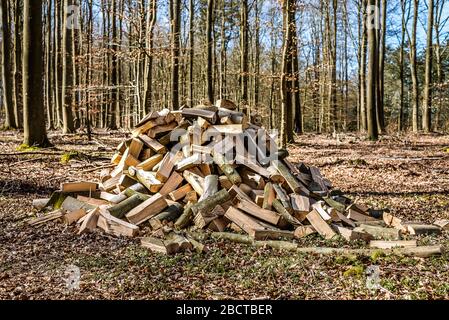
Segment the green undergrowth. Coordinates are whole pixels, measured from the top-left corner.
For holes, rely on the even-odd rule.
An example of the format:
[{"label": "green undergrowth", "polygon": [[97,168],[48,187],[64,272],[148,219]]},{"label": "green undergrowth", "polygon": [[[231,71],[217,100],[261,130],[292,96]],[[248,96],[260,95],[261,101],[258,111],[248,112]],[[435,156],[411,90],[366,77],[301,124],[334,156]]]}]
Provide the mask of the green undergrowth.
[{"label": "green undergrowth", "polygon": [[22,144],[17,147],[16,146],[16,151],[24,152],[35,151],[40,150],[40,148],[35,146],[30,146],[26,144]]},{"label": "green undergrowth", "polygon": [[61,156],[60,161],[61,164],[65,164],[69,163],[69,161],[79,156],[79,153],[76,151],[70,151],[65,153]]}]

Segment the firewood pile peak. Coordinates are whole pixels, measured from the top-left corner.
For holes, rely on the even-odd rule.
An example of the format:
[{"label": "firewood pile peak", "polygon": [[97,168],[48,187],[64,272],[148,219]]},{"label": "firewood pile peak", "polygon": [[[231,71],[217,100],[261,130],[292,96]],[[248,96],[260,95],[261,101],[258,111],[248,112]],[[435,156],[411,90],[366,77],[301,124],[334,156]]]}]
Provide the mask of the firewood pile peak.
[{"label": "firewood pile peak", "polygon": [[393,247],[416,248],[416,240],[401,240],[420,233],[439,233],[449,226],[448,220],[441,220],[434,225],[408,224],[388,213],[374,210],[352,201],[337,190],[333,190],[331,182],[322,176],[318,168],[300,163],[294,164],[288,160],[288,151],[277,148],[275,136],[265,130],[256,116],[250,124],[247,114],[237,111],[236,105],[228,100],[219,100],[212,106],[201,106],[174,111],[164,110],[151,112],[136,125],[129,138],[119,144],[111,161],[114,167],[102,169],[99,182],[83,181],[62,183],[60,190],[53,193],[50,199],[36,199],[33,204],[41,213],[28,224],[36,226],[57,219],[67,224],[77,224],[79,235],[96,230],[117,236],[140,237],[142,246],[158,252],[169,254],[188,249],[208,250],[198,239],[201,231],[214,237],[245,243],[262,244],[289,249],[296,248],[295,239],[317,234],[326,239],[333,239],[339,236],[349,241],[360,240],[368,242],[372,248],[389,249]]}]

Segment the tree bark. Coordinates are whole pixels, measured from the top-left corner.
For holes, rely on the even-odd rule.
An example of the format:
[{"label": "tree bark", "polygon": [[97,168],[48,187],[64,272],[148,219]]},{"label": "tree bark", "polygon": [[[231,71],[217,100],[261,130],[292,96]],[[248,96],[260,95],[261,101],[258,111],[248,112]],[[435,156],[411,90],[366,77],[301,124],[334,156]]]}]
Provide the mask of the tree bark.
[{"label": "tree bark", "polygon": [[207,92],[207,96],[210,103],[214,103],[214,96],[213,71],[213,44],[212,40],[213,20],[214,0],[208,0],[207,5],[207,12],[206,35],[207,59],[207,67],[206,74],[207,78],[206,82]]},{"label": "tree bark", "polygon": [[62,9],[63,14],[62,37],[62,81],[61,98],[62,104],[63,126],[63,133],[70,133],[74,132],[74,127],[72,107],[73,85],[73,71],[70,63],[72,60],[72,33],[70,29],[68,18],[69,12],[67,11],[69,6],[72,5],[72,0],[64,0],[64,6]]},{"label": "tree bark", "polygon": [[423,110],[422,125],[424,132],[430,132],[432,128],[431,127],[431,115],[432,101],[433,83],[432,79],[433,59],[433,35],[434,13],[434,0],[428,0],[428,10],[427,33],[427,46],[426,50],[425,73],[425,82],[424,89],[423,106]]},{"label": "tree bark", "polygon": [[240,70],[241,100],[241,105],[248,105],[248,43],[248,0],[242,0],[240,8],[240,48]]},{"label": "tree bark", "polygon": [[1,58],[2,70],[2,80],[3,106],[4,104],[6,118],[5,119],[5,128],[17,128],[14,115],[14,110],[12,98],[12,78],[13,80],[11,69],[12,62],[10,52],[11,52],[10,43],[11,39],[10,28],[11,23],[10,22],[8,11],[8,0],[1,0],[1,5],[0,10],[2,26],[1,32],[2,44],[2,54]]},{"label": "tree bark", "polygon": [[419,126],[418,127],[419,111],[419,88],[417,67],[416,46],[416,42],[417,26],[418,16],[419,0],[413,0],[414,6],[414,13],[412,25],[412,31],[411,40],[409,34],[410,52],[410,65],[412,81],[413,104],[412,111],[412,124],[413,132],[418,132]]},{"label": "tree bark", "polygon": [[43,71],[42,60],[43,62],[42,33],[42,0],[24,0],[23,49],[22,63],[23,85],[24,131],[24,139],[23,143],[30,146],[46,147],[50,145],[46,134],[43,95],[44,92],[42,75]]},{"label": "tree bark", "polygon": [[[377,18],[375,14],[367,9],[368,17],[371,23],[367,26],[369,59],[368,67],[367,90],[367,115],[368,137],[371,140],[378,140],[378,130],[376,118],[376,101],[376,82],[378,70],[377,64],[378,58],[378,50],[376,38],[376,29],[377,21],[371,20]],[[370,8],[374,8],[376,0],[369,0],[368,4]]]},{"label": "tree bark", "polygon": [[171,55],[172,63],[172,71],[171,76],[172,94],[171,98],[172,106],[173,110],[178,110],[180,106],[179,101],[179,62],[180,58],[179,54],[180,42],[180,23],[181,1],[179,0],[170,0],[171,4],[171,10],[172,32],[171,36],[172,42],[172,51]]}]

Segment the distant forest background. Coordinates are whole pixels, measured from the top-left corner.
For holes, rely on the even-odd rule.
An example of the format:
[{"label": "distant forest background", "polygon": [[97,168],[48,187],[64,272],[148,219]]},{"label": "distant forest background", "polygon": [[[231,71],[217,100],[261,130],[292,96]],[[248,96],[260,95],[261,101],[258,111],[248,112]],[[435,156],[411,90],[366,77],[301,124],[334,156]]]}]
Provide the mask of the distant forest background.
[{"label": "distant forest background", "polygon": [[376,139],[378,134],[402,131],[449,131],[449,0],[286,0],[280,1],[258,0],[166,0],[1,0],[2,98],[2,117],[5,128],[25,128],[25,142],[32,144],[45,144],[45,130],[61,129],[66,133],[94,128],[129,129],[150,111],[165,108],[177,110],[182,107],[208,106],[219,99],[231,99],[250,117],[260,117],[267,128],[280,128],[283,142],[292,141],[295,132],[337,132],[356,131],[367,132],[369,138]]}]

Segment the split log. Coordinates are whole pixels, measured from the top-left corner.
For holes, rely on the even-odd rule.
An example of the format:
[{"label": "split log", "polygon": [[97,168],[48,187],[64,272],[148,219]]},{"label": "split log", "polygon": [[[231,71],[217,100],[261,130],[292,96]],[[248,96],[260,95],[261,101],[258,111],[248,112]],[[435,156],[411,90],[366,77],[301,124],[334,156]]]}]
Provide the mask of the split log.
[{"label": "split log", "polygon": [[294,175],[291,174],[289,170],[282,161],[276,160],[271,161],[271,163],[279,172],[283,177],[290,188],[293,192],[298,194],[302,191],[306,193],[307,195],[308,191],[308,190],[296,179]]},{"label": "split log", "polygon": [[28,224],[32,226],[34,226],[42,224],[46,222],[54,220],[60,218],[64,215],[64,211],[60,209],[54,211],[34,219],[28,221]]},{"label": "split log", "polygon": [[437,220],[436,220],[433,224],[441,228],[441,229],[446,231],[449,230],[449,220],[447,219],[439,219]]},{"label": "split log", "polygon": [[156,140],[149,137],[145,135],[139,135],[139,138],[145,145],[158,154],[164,154],[167,152],[167,148]]},{"label": "split log", "polygon": [[97,207],[89,212],[83,217],[84,219],[82,223],[78,232],[78,234],[81,234],[93,231],[97,226],[98,219],[99,215],[99,208]]},{"label": "split log", "polygon": [[288,212],[292,212],[293,211],[291,206],[290,199],[288,195],[282,187],[278,184],[273,184],[273,187],[277,196],[278,200],[282,203],[282,205]]},{"label": "split log", "polygon": [[209,212],[215,208],[215,206],[223,203],[230,200],[230,196],[228,192],[224,188],[218,192],[189,207],[186,211],[186,208],[183,213],[176,222],[174,226],[178,229],[181,229],[188,225],[194,216],[201,212]]},{"label": "split log", "polygon": [[129,155],[137,159],[138,158],[143,147],[143,143],[140,139],[134,138],[133,138],[128,148],[129,152]]},{"label": "split log", "polygon": [[155,230],[161,228],[164,224],[164,222],[169,222],[174,221],[180,216],[182,212],[182,208],[181,204],[175,202],[171,204],[166,208],[166,209],[149,220],[149,222],[153,230]]},{"label": "split log", "polygon": [[223,188],[228,190],[232,188],[233,184],[230,181],[226,176],[220,176],[219,178],[220,186]]},{"label": "split log", "polygon": [[189,170],[185,170],[183,173],[184,178],[191,186],[197,193],[197,194],[201,196],[204,192],[204,178],[203,178],[197,174],[196,174]]},{"label": "split log", "polygon": [[129,174],[133,177],[134,177],[151,192],[154,193],[158,192],[162,187],[163,183],[157,178],[155,173],[142,170],[143,169],[138,169],[134,167],[130,167],[128,170]]},{"label": "split log", "polygon": [[61,205],[61,208],[68,212],[78,210],[80,209],[91,210],[95,208],[95,206],[83,202],[72,197],[69,196],[65,198]]},{"label": "split log", "polygon": [[157,154],[139,163],[135,166],[137,169],[141,169],[147,171],[151,171],[158,163],[162,161],[163,157],[163,155],[161,154]]},{"label": "split log", "polygon": [[204,192],[199,199],[199,201],[201,201],[218,192],[218,176],[216,175],[209,175],[205,177],[204,182]]},{"label": "split log", "polygon": [[285,221],[286,221],[293,226],[296,227],[300,226],[301,224],[297,219],[290,214],[281,202],[277,199],[275,199],[272,204],[274,209],[283,217]]},{"label": "split log", "polygon": [[77,198],[77,200],[79,200],[83,202],[94,206],[109,205],[109,202],[104,200],[100,199],[93,198],[80,195],[78,195]]},{"label": "split log", "polygon": [[125,214],[145,201],[140,195],[136,194],[135,194],[123,201],[107,209],[111,215],[117,218],[122,218],[126,215]]},{"label": "split log", "polygon": [[374,218],[365,214],[359,213],[358,211],[351,209],[349,209],[349,214],[348,212],[347,218],[351,219],[355,221],[362,222],[372,221],[376,221],[378,220]]},{"label": "split log", "polygon": [[242,183],[242,180],[239,174],[231,164],[229,164],[225,163],[225,159],[223,155],[222,154],[214,153],[214,160],[220,169],[226,176],[233,185],[238,185]]},{"label": "split log", "polygon": [[134,237],[138,235],[139,231],[139,227],[135,225],[115,217],[105,211],[100,210],[100,214],[98,218],[98,226],[108,233],[118,236]]},{"label": "split log", "polygon": [[154,139],[158,134],[163,133],[170,131],[171,131],[177,127],[177,123],[175,122],[171,122],[171,123],[154,127],[149,130],[148,130],[147,134],[149,137]]},{"label": "split log", "polygon": [[272,203],[276,196],[273,186],[271,182],[267,182],[264,189],[264,199],[262,207],[263,209],[270,210],[272,207]]},{"label": "split log", "polygon": [[248,200],[237,195],[234,199],[233,202],[234,207],[243,211],[261,220],[280,227],[286,227],[286,221],[282,219],[280,215],[272,211],[261,208],[254,203],[249,201]]},{"label": "split log", "polygon": [[165,155],[165,156],[161,162],[160,167],[156,174],[156,178],[160,181],[162,182],[166,182],[170,176],[176,162],[177,163],[178,162],[182,154],[183,153],[179,152],[173,153],[174,152],[170,152]]},{"label": "split log", "polygon": [[168,195],[173,201],[177,201],[185,197],[187,193],[193,190],[190,184],[187,184],[169,193]]},{"label": "split log", "polygon": [[69,225],[77,221],[86,215],[86,213],[85,209],[80,209],[78,210],[72,211],[65,214],[64,213],[63,219],[66,224]]},{"label": "split log", "polygon": [[130,211],[125,215],[129,222],[134,223],[132,224],[138,225],[146,221],[162,211],[168,206],[167,202],[163,196],[159,194],[155,194],[145,201]]},{"label": "split log", "polygon": [[302,238],[307,237],[307,236],[318,232],[311,226],[300,226],[296,228],[294,232],[294,237],[299,239]]},{"label": "split log", "polygon": [[98,189],[98,184],[93,182],[82,181],[80,182],[76,182],[62,183],[61,186],[61,191],[64,192],[68,193],[85,192],[90,192],[94,191]]},{"label": "split log", "polygon": [[200,117],[204,119],[205,119],[212,124],[215,124],[217,120],[217,113],[213,111],[209,110],[200,109],[192,108],[184,108],[182,111],[182,116],[186,118],[195,118]]},{"label": "split log", "polygon": [[159,191],[160,194],[164,196],[166,196],[167,195],[173,191],[175,191],[182,182],[184,178],[178,173],[174,171],[169,178],[165,183],[161,189]]},{"label": "split log", "polygon": [[308,221],[309,221],[316,231],[326,239],[332,239],[336,234],[332,229],[315,209],[314,208],[306,217]]},{"label": "split log", "polygon": [[49,202],[50,198],[45,198],[41,199],[33,199],[32,204],[33,208],[40,210],[46,207]]}]

